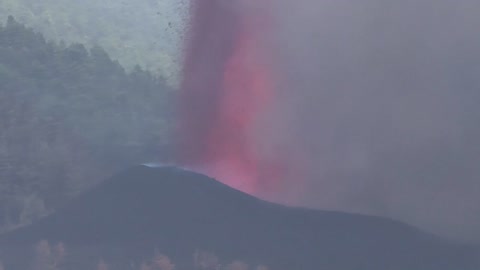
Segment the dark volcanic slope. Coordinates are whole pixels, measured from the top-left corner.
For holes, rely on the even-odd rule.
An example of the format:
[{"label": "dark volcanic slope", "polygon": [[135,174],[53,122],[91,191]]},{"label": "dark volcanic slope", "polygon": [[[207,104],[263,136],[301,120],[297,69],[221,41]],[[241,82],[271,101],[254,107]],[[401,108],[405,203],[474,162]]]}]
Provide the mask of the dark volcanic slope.
[{"label": "dark volcanic slope", "polygon": [[109,245],[117,247],[156,247],[174,257],[191,256],[195,248],[211,250],[224,258],[238,258],[253,262],[263,262],[279,270],[307,270],[311,269],[346,270],[362,269],[377,270],[458,270],[477,269],[469,259],[467,249],[447,243],[404,224],[387,219],[367,216],[286,207],[265,202],[230,188],[206,176],[172,167],[153,168],[145,166],[136,166],[113,177],[94,189],[80,197],[67,207],[36,223],[0,238],[0,244],[4,246],[35,242],[40,239],[59,240],[75,246]]}]

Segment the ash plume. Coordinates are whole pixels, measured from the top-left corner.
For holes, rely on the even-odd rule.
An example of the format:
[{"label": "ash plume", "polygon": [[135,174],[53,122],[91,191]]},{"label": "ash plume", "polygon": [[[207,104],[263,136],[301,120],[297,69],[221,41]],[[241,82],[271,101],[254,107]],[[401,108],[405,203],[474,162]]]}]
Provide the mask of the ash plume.
[{"label": "ash plume", "polygon": [[[286,167],[275,182],[281,187],[265,196],[272,200],[319,208],[365,213],[393,217],[446,236],[467,241],[480,241],[480,180],[480,121],[480,38],[478,34],[480,1],[414,0],[399,1],[309,0],[296,1],[278,0],[258,3],[251,1],[234,1],[228,7],[232,16],[218,19],[229,22],[220,26],[225,35],[209,36],[223,49],[201,56],[199,49],[194,68],[186,75],[197,74],[195,84],[205,86],[207,95],[195,93],[204,102],[185,107],[193,116],[188,119],[201,130],[211,129],[222,87],[213,84],[215,76],[222,76],[224,59],[228,57],[233,41],[229,27],[236,25],[232,18],[248,18],[257,10],[268,10],[269,22],[257,39],[256,50],[268,55],[263,63],[274,76],[274,102],[261,114],[242,136],[261,164],[282,157],[282,166]],[[195,141],[193,134],[188,141],[199,146],[182,148],[186,151],[206,146],[201,140]],[[205,0],[211,3],[213,7],[223,1]],[[201,80],[210,77],[209,85]]]}]

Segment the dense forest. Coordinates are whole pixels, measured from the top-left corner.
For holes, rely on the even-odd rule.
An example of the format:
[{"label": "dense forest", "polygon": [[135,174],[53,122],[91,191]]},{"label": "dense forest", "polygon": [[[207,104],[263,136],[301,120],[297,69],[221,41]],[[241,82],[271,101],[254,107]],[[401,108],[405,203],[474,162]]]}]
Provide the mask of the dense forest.
[{"label": "dense forest", "polygon": [[87,49],[84,45],[77,43],[66,45],[62,42],[49,41],[40,34],[18,22],[11,16],[0,28],[0,226],[4,228],[27,222],[46,213],[77,193],[94,184],[120,167],[129,164],[149,161],[167,156],[171,114],[170,97],[173,93],[163,78],[155,75],[137,66],[127,72],[118,61],[112,60],[106,50],[98,46]]},{"label": "dense forest", "polygon": [[98,44],[108,51],[112,58],[118,60],[127,70],[131,70],[137,64],[146,70],[164,75],[170,83],[174,83],[176,70],[178,69],[178,55],[180,38],[184,24],[184,19],[187,8],[185,8],[185,1],[161,0],[142,0],[138,1],[130,0],[117,1],[113,0],[99,1],[92,0],[74,1],[52,0],[45,1],[29,0],[4,0],[0,6],[0,20],[5,20],[8,15],[12,15],[20,22],[44,34],[46,38],[59,42],[64,40],[67,44],[74,43],[82,43],[88,48]]}]

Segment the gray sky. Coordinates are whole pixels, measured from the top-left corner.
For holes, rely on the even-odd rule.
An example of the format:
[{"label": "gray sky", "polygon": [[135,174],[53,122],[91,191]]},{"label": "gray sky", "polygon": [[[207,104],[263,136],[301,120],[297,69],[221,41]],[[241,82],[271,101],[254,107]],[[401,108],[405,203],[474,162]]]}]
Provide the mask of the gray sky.
[{"label": "gray sky", "polygon": [[406,0],[402,1],[380,0],[275,0],[273,35],[269,35],[261,46],[266,46],[275,62],[271,65],[282,75],[277,85],[280,101],[275,108],[259,125],[252,147],[266,157],[285,154],[286,146],[292,162],[302,163],[303,168],[285,179],[288,188],[275,199],[280,201],[288,195],[295,197],[295,203],[326,209],[334,209],[390,216],[454,238],[480,241],[480,105],[480,2],[472,0]]}]

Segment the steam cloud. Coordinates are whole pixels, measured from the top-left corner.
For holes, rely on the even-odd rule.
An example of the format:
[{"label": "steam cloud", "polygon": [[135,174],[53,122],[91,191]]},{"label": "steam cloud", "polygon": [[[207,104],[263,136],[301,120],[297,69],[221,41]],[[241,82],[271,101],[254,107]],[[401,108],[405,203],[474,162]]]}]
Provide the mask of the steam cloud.
[{"label": "steam cloud", "polygon": [[[273,200],[320,208],[373,214],[396,218],[453,238],[474,241],[480,241],[480,82],[480,2],[472,0],[408,0],[400,1],[378,0],[302,0],[248,1],[235,1],[223,7],[234,11],[235,16],[248,16],[253,10],[269,9],[270,25],[257,42],[258,50],[269,54],[269,67],[275,75],[275,105],[259,117],[247,137],[249,146],[265,161],[280,156],[284,157],[291,169],[279,179],[282,190],[268,197]],[[217,56],[211,54],[198,59],[203,74],[214,74]],[[212,124],[198,115],[191,120],[206,130]],[[206,107],[216,103],[215,95],[209,95]],[[214,37],[219,43],[227,35]]]}]

